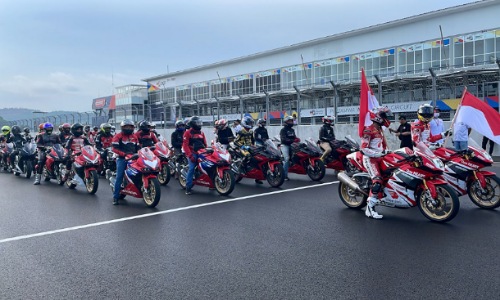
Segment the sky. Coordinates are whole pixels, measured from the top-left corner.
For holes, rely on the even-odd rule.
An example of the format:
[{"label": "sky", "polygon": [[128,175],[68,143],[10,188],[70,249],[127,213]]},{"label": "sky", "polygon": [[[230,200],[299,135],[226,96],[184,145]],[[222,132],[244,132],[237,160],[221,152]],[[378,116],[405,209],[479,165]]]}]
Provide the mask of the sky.
[{"label": "sky", "polygon": [[63,110],[91,111],[92,99],[113,94],[113,87],[129,84],[145,84],[141,79],[226,60],[348,31],[475,1],[451,0],[408,0],[404,1],[384,0],[255,0],[251,1],[207,0],[144,0],[140,1],[116,0],[0,0],[0,108],[26,108],[46,111]]}]

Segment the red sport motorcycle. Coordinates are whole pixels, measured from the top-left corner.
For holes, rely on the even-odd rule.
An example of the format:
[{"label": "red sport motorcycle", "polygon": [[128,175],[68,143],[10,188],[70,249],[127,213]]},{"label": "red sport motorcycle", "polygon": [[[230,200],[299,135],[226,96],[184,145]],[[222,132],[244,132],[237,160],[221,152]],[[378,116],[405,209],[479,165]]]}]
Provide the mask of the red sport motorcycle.
[{"label": "red sport motorcycle", "polygon": [[[215,143],[212,148],[207,148],[201,149],[197,152],[198,156],[198,163],[195,169],[193,183],[193,185],[198,185],[216,189],[220,195],[229,195],[234,190],[235,184],[235,177],[230,167],[231,157],[228,151],[222,147],[220,143]],[[181,170],[179,178],[179,182],[182,188],[186,189],[186,180],[189,166],[184,166]]]},{"label": "red sport motorcycle", "polygon": [[51,179],[55,179],[60,186],[64,184],[63,174],[60,171],[65,170],[66,162],[68,158],[68,150],[59,144],[55,144],[51,147],[45,150],[47,154],[46,157],[46,161],[42,173],[44,177],[44,181],[50,181]]},{"label": "red sport motorcycle", "polygon": [[160,200],[161,194],[160,184],[157,178],[157,175],[160,170],[160,161],[153,152],[149,148],[145,147],[140,149],[137,154],[131,155],[126,158],[127,162],[127,166],[124,173],[123,182],[121,183],[115,183],[116,179],[116,172],[109,170],[106,171],[106,176],[108,179],[112,190],[114,193],[115,184],[122,184],[122,188],[120,192],[120,199],[124,198],[128,195],[138,198],[142,198],[147,206],[151,208],[156,207]]},{"label": "red sport motorcycle", "polygon": [[[446,222],[452,220],[459,211],[460,203],[455,192],[442,177],[445,167],[442,161],[423,143],[419,143],[413,151],[408,148],[402,148],[384,156],[380,164],[384,187],[380,197],[380,205],[397,208],[408,208],[418,206],[422,214],[429,219],[436,222]],[[347,207],[360,209],[366,205],[368,195],[373,181],[362,164],[362,152],[348,154],[347,158],[353,166],[359,169],[361,173],[353,173],[339,172],[338,177],[340,182],[339,187],[339,194],[342,201]]]},{"label": "red sport motorcycle", "polygon": [[346,136],[345,140],[335,140],[329,142],[332,149],[332,151],[325,160],[325,164],[327,169],[333,169],[337,171],[341,171],[345,170],[347,171],[351,171],[351,166],[347,159],[347,155],[359,151],[359,144],[353,139],[349,136]]},{"label": "red sport motorcycle", "polygon": [[244,157],[238,147],[231,143],[230,150],[231,155],[236,158],[231,165],[231,169],[237,178],[236,181],[239,182],[243,178],[249,178],[259,180],[267,180],[272,187],[278,187],[282,185],[285,179],[283,166],[281,160],[281,153],[274,143],[268,139],[264,144],[264,146],[251,146],[248,150],[251,157],[248,163],[243,163]]},{"label": "red sport motorcycle", "polygon": [[161,185],[166,185],[170,181],[171,175],[169,161],[172,157],[172,152],[169,148],[167,142],[164,140],[156,143],[153,149],[154,154],[160,159],[160,170],[158,175],[158,179]]},{"label": "red sport motorcycle", "polygon": [[[99,178],[97,170],[99,166],[100,156],[99,152],[92,146],[87,145],[82,148],[80,154],[75,156],[72,168],[69,172],[66,184],[68,188],[73,189],[78,185],[74,182],[76,181],[80,182],[82,179],[88,194],[95,194],[97,191],[99,183]],[[61,172],[63,176],[67,169],[62,169]]]},{"label": "red sport motorcycle", "polygon": [[445,170],[444,177],[450,185],[456,192],[460,196],[467,194],[473,203],[479,207],[486,209],[494,209],[500,206],[500,180],[494,172],[484,170],[484,168],[492,166],[493,162],[492,157],[473,140],[469,138],[468,146],[468,150],[458,152],[452,148],[442,147],[435,148],[434,152],[445,164]]},{"label": "red sport motorcycle", "polygon": [[[300,142],[300,139],[297,138],[295,142],[290,145],[290,164],[288,170],[289,173],[294,173],[303,175],[307,174],[311,180],[316,181],[320,181],[325,176],[326,170],[324,162],[320,158],[322,154],[322,151],[317,144],[310,138],[304,142]],[[278,139],[274,137],[274,141],[279,143]]]}]

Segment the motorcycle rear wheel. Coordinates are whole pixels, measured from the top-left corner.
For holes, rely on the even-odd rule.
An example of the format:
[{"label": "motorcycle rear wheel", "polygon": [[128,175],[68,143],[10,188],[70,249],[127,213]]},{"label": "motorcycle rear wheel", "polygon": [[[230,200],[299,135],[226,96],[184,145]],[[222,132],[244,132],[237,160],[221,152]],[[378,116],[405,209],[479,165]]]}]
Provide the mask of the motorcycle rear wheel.
[{"label": "motorcycle rear wheel", "polygon": [[326,170],[326,168],[324,162],[318,159],[314,163],[314,165],[307,166],[307,173],[311,180],[315,181],[319,181],[324,178]]},{"label": "motorcycle rear wheel", "polygon": [[171,174],[169,165],[167,164],[166,164],[162,166],[162,168],[157,177],[160,184],[163,185],[167,185],[169,182],[171,178]]},{"label": "motorcycle rear wheel", "polygon": [[97,192],[99,184],[99,177],[96,170],[91,170],[89,176],[90,174],[89,178],[85,179],[85,185],[88,193],[90,194],[94,194]]},{"label": "motorcycle rear wheel", "polygon": [[476,180],[472,181],[468,186],[467,190],[469,197],[474,204],[481,208],[486,209],[494,209],[500,206],[500,179],[496,176],[488,176],[490,177],[485,177],[486,183],[485,193],[482,192],[480,186],[479,182]]},{"label": "motorcycle rear wheel", "polygon": [[276,164],[274,168],[274,172],[269,169],[266,170],[266,179],[271,186],[274,187],[279,187],[283,184],[285,179],[284,174],[284,169],[282,164],[280,163],[281,164]]},{"label": "motorcycle rear wheel", "polygon": [[160,200],[161,194],[160,184],[157,178],[153,178],[149,180],[149,185],[148,189],[143,191],[143,199],[147,207],[152,208],[156,207],[158,204]]},{"label": "motorcycle rear wheel", "polygon": [[229,170],[225,170],[224,169],[222,178],[220,178],[218,174],[216,176],[214,181],[215,187],[218,193],[223,196],[229,195],[234,189],[236,181],[233,172]]},{"label": "motorcycle rear wheel", "polygon": [[354,209],[362,209],[365,205],[366,207],[367,200],[367,196],[352,189],[348,186],[342,182],[339,182],[339,186],[338,191],[340,198],[344,205],[345,205],[349,208]]},{"label": "motorcycle rear wheel", "polygon": [[437,199],[430,199],[425,195],[429,192],[424,191],[420,191],[417,195],[417,204],[422,214],[427,218],[432,221],[437,222],[447,222],[451,220],[456,216],[458,212],[460,207],[460,203],[458,197],[456,193],[452,188],[447,185],[436,185]]}]

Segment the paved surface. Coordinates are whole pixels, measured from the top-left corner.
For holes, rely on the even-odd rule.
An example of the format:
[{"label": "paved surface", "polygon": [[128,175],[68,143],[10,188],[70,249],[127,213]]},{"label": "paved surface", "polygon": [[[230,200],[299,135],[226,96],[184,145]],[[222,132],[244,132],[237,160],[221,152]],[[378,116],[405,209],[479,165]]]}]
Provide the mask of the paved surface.
[{"label": "paved surface", "polygon": [[[156,209],[147,209],[140,199],[129,198],[119,206],[111,206],[111,191],[103,178],[96,196],[89,196],[81,187],[71,191],[52,182],[33,187],[32,181],[6,174],[0,174],[0,299],[9,299],[304,299],[500,299],[500,265],[498,261],[500,210],[489,211],[476,208],[467,197],[461,197],[461,211],[448,225],[429,222],[416,208],[407,210],[380,208],[385,217],[379,221],[366,218],[362,212],[345,208],[338,198],[336,177],[329,173],[321,185],[310,182],[307,177],[296,175],[280,189],[272,189],[266,184],[260,186],[247,179],[238,184],[231,197],[222,197],[203,187],[194,187],[195,194],[186,197],[175,180],[162,189],[162,200]],[[159,213],[135,219],[130,217],[152,213]],[[94,224],[88,227],[75,227],[86,224]],[[44,233],[40,236],[31,236],[35,233]],[[238,200],[218,203],[222,200]],[[247,196],[265,194],[257,197]]]}]

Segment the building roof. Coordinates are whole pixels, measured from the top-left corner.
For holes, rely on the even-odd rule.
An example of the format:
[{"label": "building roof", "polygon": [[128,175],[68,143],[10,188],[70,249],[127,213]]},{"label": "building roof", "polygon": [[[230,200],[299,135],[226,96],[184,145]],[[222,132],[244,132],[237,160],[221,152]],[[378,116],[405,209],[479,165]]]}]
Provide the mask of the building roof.
[{"label": "building roof", "polygon": [[236,58],[186,69],[170,73],[155,76],[143,79],[142,80],[146,82],[177,76],[183,74],[231,64],[283,52],[295,49],[333,41],[357,35],[383,30],[387,28],[395,27],[401,25],[425,20],[453,13],[465,11],[474,8],[486,7],[491,5],[498,4],[498,0],[483,0],[438,10],[400,19],[349,31],[311,40],[274,49],[256,53]]}]

